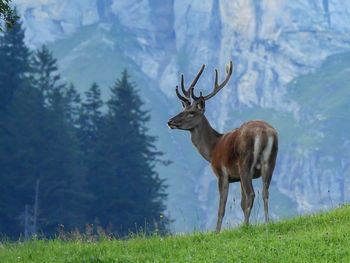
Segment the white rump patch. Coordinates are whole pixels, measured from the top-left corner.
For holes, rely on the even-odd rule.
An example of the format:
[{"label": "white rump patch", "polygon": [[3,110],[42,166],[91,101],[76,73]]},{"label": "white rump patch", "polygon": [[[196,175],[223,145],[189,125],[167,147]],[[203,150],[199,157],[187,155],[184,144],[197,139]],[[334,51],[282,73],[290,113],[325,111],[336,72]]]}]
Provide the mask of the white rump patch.
[{"label": "white rump patch", "polygon": [[273,138],[274,137],[270,136],[269,135],[267,145],[263,152],[263,161],[266,162],[267,162],[270,156],[272,148],[273,142]]},{"label": "white rump patch", "polygon": [[[251,169],[252,170],[253,170],[257,163],[258,158],[260,151],[261,144],[260,143],[260,137],[258,134],[255,138],[254,145],[253,162]],[[258,167],[255,168],[259,169]]]}]

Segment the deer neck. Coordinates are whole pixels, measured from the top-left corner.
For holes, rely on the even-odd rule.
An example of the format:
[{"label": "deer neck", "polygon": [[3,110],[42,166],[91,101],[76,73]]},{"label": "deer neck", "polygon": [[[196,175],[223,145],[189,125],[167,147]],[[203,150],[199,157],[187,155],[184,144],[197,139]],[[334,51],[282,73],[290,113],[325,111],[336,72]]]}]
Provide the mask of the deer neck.
[{"label": "deer neck", "polygon": [[218,133],[215,129],[212,128],[209,122],[206,118],[207,117],[203,116],[202,121],[197,126],[190,130],[190,134],[191,140],[193,144],[197,149],[202,156],[209,162],[211,162],[211,154],[217,143],[222,134]]}]

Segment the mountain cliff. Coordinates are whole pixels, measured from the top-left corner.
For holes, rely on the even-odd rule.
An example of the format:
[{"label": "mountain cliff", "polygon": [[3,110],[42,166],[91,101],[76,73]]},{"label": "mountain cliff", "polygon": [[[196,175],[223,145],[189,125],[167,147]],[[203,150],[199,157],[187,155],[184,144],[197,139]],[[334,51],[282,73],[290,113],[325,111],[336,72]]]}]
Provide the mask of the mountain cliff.
[{"label": "mountain cliff", "polygon": [[[44,43],[49,44],[59,62],[62,75],[83,91],[94,81],[105,87],[103,96],[108,97],[108,88],[124,67],[131,72],[152,115],[150,131],[159,137],[158,146],[174,163],[168,167],[159,167],[159,171],[169,184],[168,212],[176,220],[173,227],[178,231],[186,231],[195,228],[212,228],[216,219],[217,199],[216,180],[208,165],[197,153],[185,132],[167,130],[165,121],[181,109],[173,88],[179,83],[181,73],[185,74],[185,84],[190,83],[202,64],[206,64],[207,68],[196,86],[196,91],[210,92],[214,81],[214,67],[219,69],[219,79],[224,79],[224,64],[232,60],[234,64],[234,72],[227,86],[207,104],[207,116],[213,126],[221,132],[227,131],[250,119],[265,119],[275,126],[279,133],[280,149],[275,172],[272,180],[270,204],[272,217],[277,218],[328,207],[350,200],[349,164],[350,160],[349,117],[346,113],[349,97],[348,71],[350,67],[349,55],[350,47],[350,2],[337,0],[296,1],[270,0],[191,0],[118,0],[16,0],[26,30],[26,40],[33,49]],[[231,186],[226,219],[228,226],[242,221],[242,214],[239,203],[240,196],[238,184]],[[261,197],[257,196],[252,218],[257,221],[262,218]],[[261,193],[260,183],[255,183],[256,192]]]}]

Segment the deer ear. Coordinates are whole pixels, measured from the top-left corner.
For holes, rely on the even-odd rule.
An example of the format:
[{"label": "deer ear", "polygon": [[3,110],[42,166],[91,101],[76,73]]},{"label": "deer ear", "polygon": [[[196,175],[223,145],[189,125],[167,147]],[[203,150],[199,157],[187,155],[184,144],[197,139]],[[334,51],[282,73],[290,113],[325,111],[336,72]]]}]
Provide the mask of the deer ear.
[{"label": "deer ear", "polygon": [[196,105],[199,110],[204,110],[205,106],[205,101],[202,99],[200,99],[197,103],[197,105]]}]

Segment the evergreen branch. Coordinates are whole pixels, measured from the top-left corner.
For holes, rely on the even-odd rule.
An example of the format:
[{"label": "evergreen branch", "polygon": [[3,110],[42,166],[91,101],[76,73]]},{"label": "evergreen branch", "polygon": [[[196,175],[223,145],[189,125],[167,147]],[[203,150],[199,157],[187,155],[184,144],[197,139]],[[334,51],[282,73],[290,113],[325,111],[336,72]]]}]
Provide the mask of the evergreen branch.
[{"label": "evergreen branch", "polygon": [[[11,8],[10,3],[13,0],[0,0],[0,21],[3,21],[5,24],[5,28],[8,29],[12,28],[15,22],[19,17],[14,9]],[[3,32],[4,30],[1,24],[0,26],[0,32]]]}]

